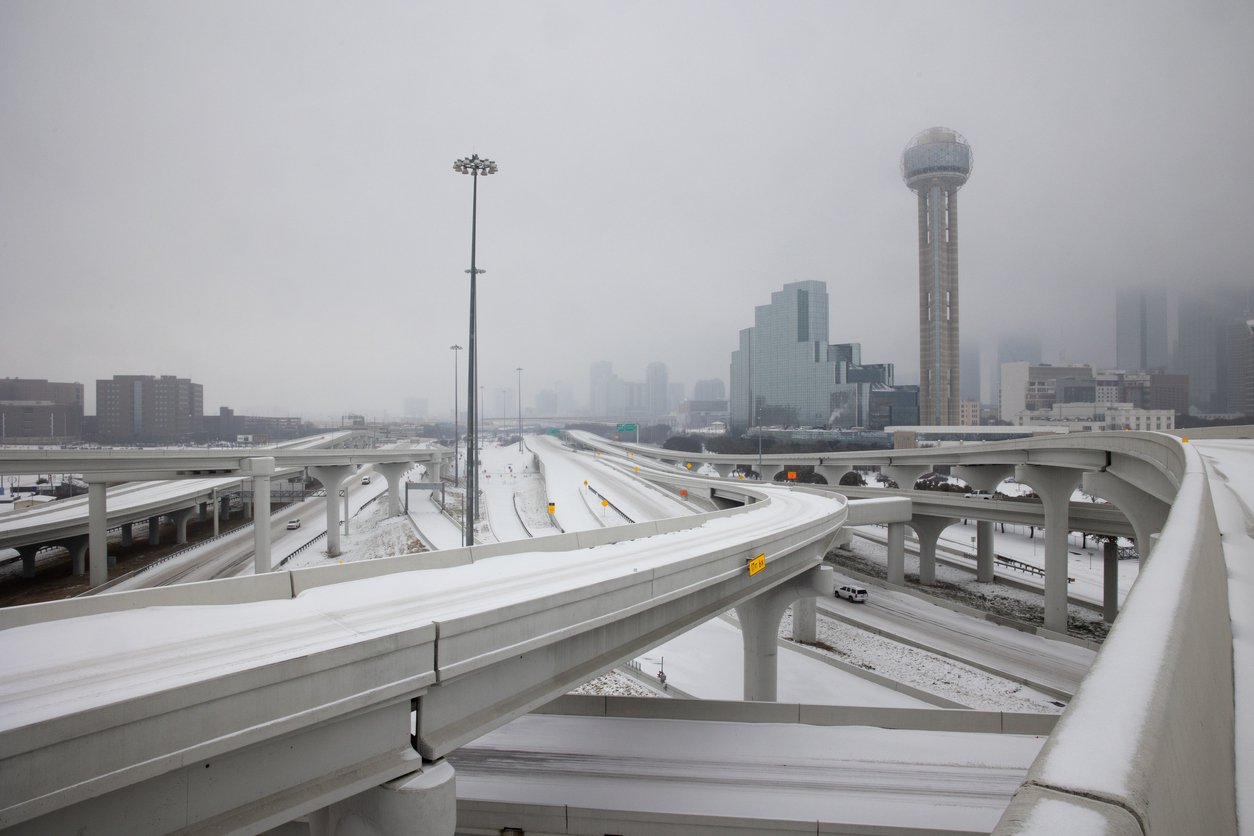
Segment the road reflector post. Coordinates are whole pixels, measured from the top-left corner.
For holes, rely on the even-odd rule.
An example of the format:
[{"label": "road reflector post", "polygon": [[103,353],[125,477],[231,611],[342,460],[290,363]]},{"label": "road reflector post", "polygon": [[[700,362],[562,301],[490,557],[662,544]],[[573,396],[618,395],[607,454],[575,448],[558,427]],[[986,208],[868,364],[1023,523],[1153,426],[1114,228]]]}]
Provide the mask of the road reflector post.
[{"label": "road reflector post", "polygon": [[688,493],[687,489],[680,489],[679,494],[681,497],[686,498],[688,494]]},{"label": "road reflector post", "polygon": [[748,561],[748,567],[749,575],[752,576],[764,569],[766,564],[766,557],[764,553],[761,553]]},{"label": "road reflector post", "polygon": [[608,504],[609,504],[607,499],[602,499],[601,504],[603,508],[608,506]]},{"label": "road reflector post", "polygon": [[547,505],[547,509],[549,514],[555,514],[555,502],[549,502]]}]

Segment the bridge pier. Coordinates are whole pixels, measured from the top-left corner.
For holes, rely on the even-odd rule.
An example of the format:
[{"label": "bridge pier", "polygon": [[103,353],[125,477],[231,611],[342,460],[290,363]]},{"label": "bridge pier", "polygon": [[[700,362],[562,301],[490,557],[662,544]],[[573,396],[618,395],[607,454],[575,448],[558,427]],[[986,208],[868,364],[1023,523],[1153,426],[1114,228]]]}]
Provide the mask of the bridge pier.
[{"label": "bridge pier", "polygon": [[149,545],[158,545],[160,541],[160,516],[154,516],[147,519],[147,540]]},{"label": "bridge pier", "polygon": [[735,465],[728,463],[713,463],[712,465],[720,478],[725,479],[729,478],[735,468]]},{"label": "bridge pier", "polygon": [[958,522],[958,519],[918,515],[914,515],[907,524],[913,529],[918,540],[919,560],[919,581],[921,585],[930,586],[935,585],[936,547],[940,534],[948,527]]},{"label": "bridge pier", "polygon": [[[437,458],[423,464],[430,481],[441,481],[445,470],[446,462],[443,458]],[[414,463],[410,462],[406,464],[406,468],[412,468]]]},{"label": "bridge pier", "polygon": [[965,482],[974,490],[983,491],[993,494],[1003,481],[1014,474],[1013,465],[957,465],[952,468],[953,476]]},{"label": "bridge pier", "polygon": [[254,572],[259,575],[270,572],[272,568],[271,545],[271,529],[270,498],[271,482],[275,469],[275,459],[271,457],[256,457],[247,459],[242,462],[241,472],[252,475],[252,488],[254,507]]},{"label": "bridge pier", "polygon": [[34,578],[36,573],[36,568],[35,557],[40,548],[39,544],[18,546],[17,550],[21,558],[22,564],[21,576],[24,578]]},{"label": "bridge pier", "polygon": [[204,522],[207,518],[207,510],[208,502],[199,502],[196,507],[198,516],[197,515],[198,522]]},{"label": "bridge pier", "polygon": [[842,478],[847,474],[853,471],[853,467],[842,465],[830,465],[822,464],[820,459],[820,464],[815,466],[815,473],[822,476],[825,479],[828,486],[838,486]]},{"label": "bridge pier", "polygon": [[882,473],[892,480],[897,483],[899,489],[908,490],[913,490],[916,483],[920,477],[932,469],[927,465],[887,465],[880,468]]},{"label": "bridge pier", "polygon": [[1107,500],[1122,512],[1132,526],[1138,552],[1142,560],[1147,560],[1155,542],[1153,535],[1161,531],[1170,510],[1170,505],[1113,474],[1106,472],[1089,472],[1083,474],[1081,485],[1085,493]]},{"label": "bridge pier", "polygon": [[902,522],[887,523],[887,583],[904,586],[904,544],[906,523]]},{"label": "bridge pier", "polygon": [[817,640],[817,598],[804,596],[792,602],[792,636],[794,641],[814,644]]},{"label": "bridge pier", "polygon": [[1067,623],[1067,541],[1069,530],[1069,508],[1071,496],[1080,483],[1082,471],[1076,468],[1039,465],[1016,465],[1016,479],[1032,487],[1040,497],[1044,506],[1045,550],[1044,626],[1048,630],[1065,634]]},{"label": "bridge pier", "polygon": [[[405,473],[412,469],[413,464],[406,461],[374,465],[374,472],[381,474],[388,482],[388,516],[400,516],[402,512],[401,501],[402,491],[401,480]],[[438,475],[439,465],[432,464],[428,466],[429,475],[433,469]],[[438,481],[439,476],[434,474],[429,477],[434,481]]]},{"label": "bridge pier", "polygon": [[452,836],[456,828],[456,803],[455,774],[452,765],[442,758],[434,762],[424,760],[422,768],[321,809],[310,816],[310,836],[390,836],[395,833],[410,836]]},{"label": "bridge pier", "polygon": [[993,583],[995,575],[994,568],[994,530],[993,521],[977,520],[977,546],[976,551],[977,573],[977,582],[984,583]]},{"label": "bridge pier", "polygon": [[338,491],[340,486],[355,469],[352,465],[328,465],[308,468],[310,475],[325,487],[326,497],[327,531],[327,553],[331,558],[341,554],[340,521],[340,511],[338,503]]},{"label": "bridge pier", "polygon": [[121,526],[121,545],[124,547],[129,547],[133,545],[133,523],[126,523]]},{"label": "bridge pier", "polygon": [[170,516],[175,527],[176,535],[175,540],[176,544],[187,544],[187,525],[194,513],[196,513],[195,508],[185,508],[174,511]]},{"label": "bridge pier", "polygon": [[817,566],[740,604],[735,607],[741,630],[744,655],[744,700],[749,701],[777,701],[778,632],[783,613],[797,599],[831,595],[834,587],[832,568],[828,566]]},{"label": "bridge pier", "polygon": [[1103,545],[1103,618],[1106,623],[1113,623],[1118,613],[1118,546],[1115,538],[1108,538]]},{"label": "bridge pier", "polygon": [[90,561],[89,587],[94,588],[107,582],[109,565],[107,545],[107,482],[89,479],[88,490],[88,521]]},{"label": "bridge pier", "polygon": [[72,571],[75,576],[82,576],[87,574],[87,558],[89,546],[89,537],[81,535],[71,539],[65,544],[71,555]]}]

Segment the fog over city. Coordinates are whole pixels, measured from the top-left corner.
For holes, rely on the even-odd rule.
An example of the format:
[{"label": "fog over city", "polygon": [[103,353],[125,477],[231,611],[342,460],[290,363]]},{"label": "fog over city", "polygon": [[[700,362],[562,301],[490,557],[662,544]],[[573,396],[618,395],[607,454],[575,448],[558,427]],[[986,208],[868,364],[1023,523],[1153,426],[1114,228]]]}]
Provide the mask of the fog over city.
[{"label": "fog over city", "polygon": [[1195,295],[1220,285],[1254,285],[1254,204],[1253,5],[1246,0],[1188,3],[547,2],[543,3],[71,2],[8,0],[0,6],[0,276],[3,280],[3,376],[84,382],[91,414],[95,380],[118,374],[172,374],[204,384],[204,410],[277,415],[400,415],[405,398],[427,398],[434,416],[449,416],[453,397],[453,343],[466,345],[472,180],[451,170],[454,159],[476,153],[498,161],[500,172],[479,182],[479,355],[487,415],[523,366],[524,400],[562,380],[586,401],[589,363],[608,359],[621,377],[642,381],[648,361],[665,361],[673,382],[726,376],[737,333],[786,281],[827,281],[833,342],[860,342],[868,362],[896,362],[899,384],[918,380],[918,255],[916,198],[900,180],[900,153],[914,134],[936,124],[959,130],[975,152],[974,172],[959,196],[963,343],[1015,332],[1041,336],[1046,360],[1114,364],[1114,288],[1123,283],[1176,287]]}]

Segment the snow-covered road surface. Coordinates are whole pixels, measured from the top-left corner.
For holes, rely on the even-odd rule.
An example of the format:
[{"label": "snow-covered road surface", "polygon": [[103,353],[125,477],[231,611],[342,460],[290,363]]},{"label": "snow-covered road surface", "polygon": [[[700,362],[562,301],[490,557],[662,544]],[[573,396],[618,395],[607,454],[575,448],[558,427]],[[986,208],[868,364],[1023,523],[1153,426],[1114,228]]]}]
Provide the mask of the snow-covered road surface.
[{"label": "snow-covered road surface", "polygon": [[1012,678],[1021,677],[1067,695],[1073,695],[1096,654],[1091,650],[1064,642],[1053,641],[958,613],[908,594],[892,591],[843,576],[837,571],[837,585],[848,584],[870,588],[870,595],[864,604],[856,604],[836,599],[819,599],[819,610],[849,623],[904,639],[910,643]]},{"label": "snow-covered road surface", "polygon": [[991,831],[1044,741],[1042,737],[882,729],[859,726],[819,726],[529,715],[512,722],[448,756],[457,771],[459,799],[614,810],[801,822],[838,822],[848,825],[983,832]]}]

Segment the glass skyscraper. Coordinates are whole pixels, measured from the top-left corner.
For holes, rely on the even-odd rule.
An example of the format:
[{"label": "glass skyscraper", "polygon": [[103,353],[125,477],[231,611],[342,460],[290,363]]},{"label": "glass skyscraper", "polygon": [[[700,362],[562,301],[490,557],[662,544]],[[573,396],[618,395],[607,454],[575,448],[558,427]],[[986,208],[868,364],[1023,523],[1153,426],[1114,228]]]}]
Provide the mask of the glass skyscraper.
[{"label": "glass skyscraper", "polygon": [[858,343],[828,345],[829,303],[825,282],[803,281],[786,284],[771,295],[771,303],[755,307],[754,326],[740,330],[739,348],[732,352],[730,414],[732,432],[741,433],[753,426],[800,427],[866,427],[869,414],[872,387],[893,384],[893,364],[862,365]]}]

